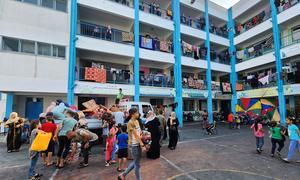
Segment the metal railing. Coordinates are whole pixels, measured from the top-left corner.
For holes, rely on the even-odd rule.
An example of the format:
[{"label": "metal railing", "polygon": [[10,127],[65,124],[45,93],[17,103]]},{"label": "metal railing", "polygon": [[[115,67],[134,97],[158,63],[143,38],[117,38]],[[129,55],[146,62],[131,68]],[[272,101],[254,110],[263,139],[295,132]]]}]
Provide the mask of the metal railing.
[{"label": "metal railing", "polygon": [[[226,56],[226,55],[225,51],[218,53],[214,51],[211,51],[211,62],[215,62],[223,64],[228,64],[226,65],[230,64],[230,56]],[[193,58],[194,58],[194,52],[184,52],[183,49],[183,43],[182,45],[182,56]],[[202,51],[200,46],[198,47],[200,52],[197,54],[199,54],[199,59],[206,60],[206,54],[205,52],[201,52]]]},{"label": "metal railing", "polygon": [[163,74],[149,74],[146,76],[140,76],[140,85],[145,86],[162,87],[166,87],[173,88],[174,86],[173,81],[172,83],[171,77]]},{"label": "metal railing", "polygon": [[[263,11],[259,14],[246,21],[247,22],[241,25],[242,26],[240,31],[238,30],[240,25],[236,25],[235,30],[235,36],[239,35],[247,31],[268,20],[271,18],[271,12],[266,12],[266,10]],[[256,17],[255,19],[257,20],[254,20],[254,17],[255,17]],[[257,22],[252,22],[255,21]],[[237,22],[236,24],[238,24]],[[262,16],[264,17],[261,17]]]},{"label": "metal railing", "polygon": [[[275,76],[274,79],[267,84],[263,85],[264,84],[259,83],[256,85],[251,85],[251,83],[245,81],[239,80],[239,84],[242,84],[243,85],[243,89],[239,91],[250,90],[260,89],[267,88],[272,88],[277,86],[277,80],[276,82],[277,76]],[[295,84],[295,80],[293,79],[289,80],[284,80],[283,83],[285,85]]]},{"label": "metal railing", "polygon": [[299,3],[300,3],[300,1],[298,0],[290,0],[292,1],[288,1],[281,5],[282,6],[277,7],[277,10],[278,14],[279,14],[294,6]]},{"label": "metal railing", "polygon": [[[104,70],[99,67],[80,67],[78,68],[77,69],[77,80],[81,81],[96,82],[100,83],[117,84],[134,84],[133,81],[133,75],[135,74],[126,70],[112,68],[110,69],[104,69]],[[140,85],[144,86],[161,87],[170,87],[170,88],[174,87],[173,82],[172,82],[170,77],[166,75],[162,74],[149,74],[146,76],[140,74]],[[99,72],[100,68],[102,72]]]},{"label": "metal railing", "polygon": [[142,48],[151,50],[164,52],[169,53],[173,53],[173,43],[170,41],[166,41],[160,40],[157,38],[152,38],[144,36],[140,36],[140,38],[145,38],[142,40],[148,41],[150,41],[145,44],[142,44],[140,43],[139,47]]},{"label": "metal railing", "polygon": [[[105,69],[104,72],[101,73],[97,72],[93,72],[95,71],[90,69],[96,69],[96,68],[88,67],[79,67],[77,71],[77,76],[79,81],[83,81],[98,82],[102,83],[119,84],[132,84],[131,75],[131,73],[124,70],[117,69],[111,68],[113,69]],[[97,68],[97,69],[101,69],[99,68]]]},{"label": "metal railing", "polygon": [[120,43],[131,44],[133,43],[129,41],[125,41],[123,38],[123,34],[127,34],[132,36],[133,39],[133,33],[120,30],[112,28],[107,27],[100,25],[93,24],[81,21],[80,23],[79,21],[80,29],[79,34],[81,35],[95,38],[105,40]]},{"label": "metal railing", "polygon": [[[204,31],[205,31],[205,20],[202,18],[197,19],[189,17],[182,15],[180,18],[181,24],[187,25],[187,26]],[[220,27],[210,26],[210,33],[226,38],[228,38],[228,35],[227,28]]]},{"label": "metal railing", "polygon": [[141,2],[139,5],[139,9],[144,12],[157,16],[158,16],[164,19],[172,20],[172,11],[170,10],[162,9],[158,3],[153,3]]},{"label": "metal railing", "polygon": [[[300,31],[298,32],[289,34],[280,38],[281,44],[281,48],[284,48],[290,46],[294,44],[300,43]],[[246,61],[269,53],[274,52],[273,45],[274,47],[273,43],[271,46],[262,47],[261,49],[254,51],[254,53],[250,56],[251,55],[246,55],[245,58],[239,61],[240,62]]]},{"label": "metal railing", "polygon": [[[206,81],[204,80],[198,81],[200,80],[193,79],[192,82],[193,80],[192,84],[191,82],[189,84],[189,81],[192,81],[187,79],[189,78],[186,79],[188,80],[183,80],[182,83],[182,87],[186,89],[190,89],[203,90],[208,90]],[[215,91],[220,91],[221,89],[220,83],[216,82],[213,82],[212,85],[212,90]]]},{"label": "metal railing", "polygon": [[280,41],[281,39],[281,48],[282,48],[295,44],[300,43],[300,31],[298,31],[293,33],[292,33],[282,37],[281,37]]},{"label": "metal railing", "polygon": [[123,0],[108,0],[122,5],[123,5],[133,8],[133,1]]}]

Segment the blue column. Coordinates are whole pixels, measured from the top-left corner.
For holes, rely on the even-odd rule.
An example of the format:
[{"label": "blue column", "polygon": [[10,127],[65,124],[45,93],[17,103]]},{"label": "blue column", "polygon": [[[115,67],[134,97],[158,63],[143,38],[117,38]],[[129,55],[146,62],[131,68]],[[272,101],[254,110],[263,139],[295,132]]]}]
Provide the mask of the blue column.
[{"label": "blue column", "polygon": [[270,0],[270,4],[272,12],[272,20],[273,28],[272,26],[273,32],[274,46],[274,50],[276,61],[277,81],[278,97],[279,105],[280,121],[281,125],[285,125],[286,110],[286,106],[284,92],[283,86],[282,71],[282,62],[280,52],[280,32],[277,19],[277,9],[274,3],[274,0]]},{"label": "blue column", "polygon": [[69,58],[68,77],[68,93],[67,98],[69,106],[74,104],[74,95],[75,79],[75,75],[76,57],[76,39],[77,21],[77,0],[71,0],[71,9],[70,14],[71,12],[70,23],[70,35],[69,54]]},{"label": "blue column", "polygon": [[182,100],[183,102],[182,95],[182,80],[181,61],[181,54],[182,56],[181,49],[181,44],[180,25],[180,1],[178,0],[172,0],[173,21],[174,23],[173,42],[175,60],[174,69],[175,90],[176,91],[175,100],[176,105],[177,103],[176,112],[177,117],[179,121],[181,128],[183,124],[183,105]]},{"label": "blue column", "polygon": [[10,92],[6,94],[6,106],[5,117],[9,118],[10,115],[13,110],[13,93]]},{"label": "blue column", "polygon": [[213,123],[213,119],[212,104],[212,92],[211,75],[211,65],[210,48],[210,37],[209,26],[210,28],[209,22],[208,5],[208,0],[205,0],[205,27],[206,35],[205,46],[207,51],[206,58],[207,62],[206,79],[208,91],[207,103],[208,119],[210,123]]},{"label": "blue column", "polygon": [[228,32],[228,36],[230,43],[229,49],[230,57],[231,70],[230,77],[230,82],[232,86],[232,92],[231,109],[231,113],[232,111],[235,116],[236,110],[237,98],[236,87],[237,75],[235,65],[236,67],[236,55],[235,57],[236,49],[234,43],[234,32],[235,28],[234,21],[232,15],[232,8],[229,8],[228,11]]},{"label": "blue column", "polygon": [[140,92],[139,72],[140,65],[139,64],[139,0],[134,0],[134,13],[135,11],[134,20],[134,44],[135,48],[134,61],[134,82],[135,86],[134,99],[135,102],[139,102]]}]

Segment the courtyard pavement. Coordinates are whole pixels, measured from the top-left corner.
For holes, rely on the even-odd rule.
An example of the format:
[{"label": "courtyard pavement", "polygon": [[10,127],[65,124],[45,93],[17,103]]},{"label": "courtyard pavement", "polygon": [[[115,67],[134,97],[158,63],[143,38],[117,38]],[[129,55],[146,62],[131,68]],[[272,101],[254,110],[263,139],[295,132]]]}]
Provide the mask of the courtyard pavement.
[{"label": "courtyard pavement", "polygon": [[[248,126],[244,126],[239,130],[229,130],[226,124],[222,124],[218,125],[218,135],[210,136],[204,134],[199,123],[189,123],[184,125],[184,128],[180,129],[180,140],[176,150],[172,151],[167,148],[167,141],[161,149],[161,158],[154,160],[149,160],[144,157],[142,158],[141,169],[143,180],[193,180],[197,179],[210,180],[214,180],[218,179],[223,180],[267,180],[271,179],[300,180],[300,163],[286,163],[277,157],[273,158],[269,156],[271,145],[268,133],[265,136],[265,144],[263,153],[259,155],[255,150],[255,140]],[[62,169],[57,169],[53,167],[46,168],[41,165],[41,161],[39,161],[39,170],[43,175],[42,179],[52,179],[63,180],[67,179],[82,180],[117,180],[116,164],[105,168],[103,149],[98,145],[92,149],[92,153],[90,160],[89,167],[82,169],[77,169],[78,163],[71,164]],[[28,145],[22,146],[21,152],[7,154],[5,143],[3,143],[3,137],[0,136],[0,180],[19,180],[26,179],[29,162],[27,158],[28,150]],[[288,140],[282,152],[283,156],[287,155]],[[129,180],[135,180],[134,172],[131,172],[127,178]],[[295,152],[294,160],[300,160],[300,153]]]}]

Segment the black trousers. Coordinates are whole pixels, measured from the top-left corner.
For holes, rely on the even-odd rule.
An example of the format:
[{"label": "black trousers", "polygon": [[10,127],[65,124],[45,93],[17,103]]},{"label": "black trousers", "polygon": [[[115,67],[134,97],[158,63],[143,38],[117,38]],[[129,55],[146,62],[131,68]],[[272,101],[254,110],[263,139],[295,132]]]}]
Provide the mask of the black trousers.
[{"label": "black trousers", "polygon": [[279,146],[277,150],[278,151],[280,152],[284,146],[284,141],[282,140],[272,138],[271,140],[272,146],[271,154],[274,154],[276,148],[276,144],[280,145]]},{"label": "black trousers", "polygon": [[89,157],[89,153],[93,145],[95,145],[96,141],[91,141],[90,143],[89,141],[89,146],[88,148],[84,148],[84,147],[86,143],[87,142],[82,142],[81,150],[84,160],[84,162],[83,160],[84,164],[88,164]]},{"label": "black trousers", "polygon": [[57,157],[59,158],[63,157],[61,158],[66,159],[67,156],[70,150],[71,140],[68,139],[67,136],[59,136],[58,139],[59,145]]}]

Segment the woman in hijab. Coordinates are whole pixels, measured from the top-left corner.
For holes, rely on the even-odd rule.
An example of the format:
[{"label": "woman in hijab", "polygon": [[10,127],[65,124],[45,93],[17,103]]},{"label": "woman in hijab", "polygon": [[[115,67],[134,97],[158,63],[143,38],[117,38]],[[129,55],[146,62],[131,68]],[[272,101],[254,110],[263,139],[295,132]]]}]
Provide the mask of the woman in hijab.
[{"label": "woman in hijab", "polygon": [[177,118],[176,117],[176,113],[174,112],[172,112],[170,117],[167,122],[167,126],[169,127],[169,143],[168,148],[172,150],[175,150],[176,148],[177,143],[178,139],[178,128],[179,122]]},{"label": "woman in hijab", "polygon": [[147,157],[150,159],[156,159],[160,157],[160,142],[159,144],[160,138],[160,131],[159,129],[160,123],[158,119],[155,115],[153,111],[149,111],[147,114],[145,126],[147,129],[151,134],[151,140],[152,140],[149,151],[147,153]]},{"label": "woman in hijab", "polygon": [[17,113],[16,112],[12,112],[10,115],[10,117],[6,123],[5,122],[5,127],[8,128],[7,141],[7,152],[10,153],[13,151],[14,151],[18,152],[21,146],[21,141],[22,129],[24,125],[24,123],[23,119],[19,118]]}]

